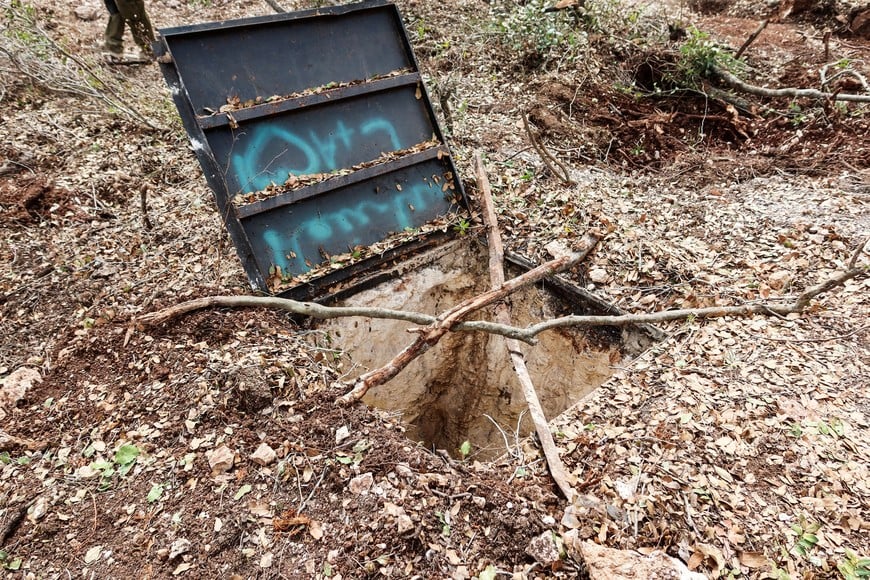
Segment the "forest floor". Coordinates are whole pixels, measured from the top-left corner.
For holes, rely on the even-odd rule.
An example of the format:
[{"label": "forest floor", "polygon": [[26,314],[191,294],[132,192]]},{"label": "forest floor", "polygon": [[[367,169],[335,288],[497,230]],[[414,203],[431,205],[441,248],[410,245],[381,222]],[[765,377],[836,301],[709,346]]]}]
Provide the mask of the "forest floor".
[{"label": "forest floor", "polygon": [[[134,317],[192,297],[249,293],[251,288],[224,228],[157,65],[110,67],[99,59],[104,16],[101,2],[75,4],[3,2],[3,50],[29,47],[36,59],[0,61],[0,385],[0,567],[12,577],[263,577],[572,578],[584,570],[583,541],[646,554],[659,549],[707,577],[844,578],[870,554],[870,278],[863,274],[820,296],[800,315],[679,321],[660,325],[668,336],[638,357],[614,361],[610,380],[551,422],[557,444],[579,496],[567,507],[547,472],[534,439],[519,442],[496,461],[452,458],[407,439],[400,416],[359,405],[337,406],[334,383],[352,368],[352,352],[337,352],[316,324],[300,324],[269,310],[206,310],[147,331],[131,323]],[[608,233],[570,278],[629,313],[787,299],[845,269],[870,230],[870,105],[729,93],[709,79],[688,90],[679,89],[687,64],[734,53],[764,17],[773,19],[741,59],[744,80],[768,87],[819,88],[819,70],[847,71],[826,88],[861,94],[861,79],[870,76],[870,42],[841,3],[817,12],[724,1],[652,6],[590,0],[584,15],[542,13],[542,3],[401,0],[398,5],[461,174],[473,199],[472,153],[483,150],[507,248],[538,262],[551,258],[545,249],[554,239],[569,243],[591,228]],[[265,2],[152,0],[147,4],[156,29],[271,13]],[[553,174],[527,139],[523,114],[545,148],[564,165],[572,184]],[[28,5],[40,27],[20,35]],[[554,540],[564,549],[550,558],[540,546]],[[152,228],[144,225],[142,194]],[[299,0],[286,9],[312,7]]]}]

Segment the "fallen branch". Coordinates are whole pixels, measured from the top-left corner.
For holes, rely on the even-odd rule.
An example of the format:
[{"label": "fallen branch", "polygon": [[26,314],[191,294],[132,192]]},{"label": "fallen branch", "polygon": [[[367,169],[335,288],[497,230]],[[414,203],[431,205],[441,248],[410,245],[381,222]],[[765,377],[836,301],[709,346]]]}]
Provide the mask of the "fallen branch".
[{"label": "fallen branch", "polygon": [[769,23],[769,19],[764,19],[759,25],[741,46],[737,51],[734,56],[735,60],[739,59],[743,54],[749,47],[759,36]]},{"label": "fallen branch", "polygon": [[286,13],[286,10],[275,0],[265,0],[268,5],[277,13]]},{"label": "fallen branch", "polygon": [[[507,338],[505,343],[519,381],[546,460],[553,479],[570,505],[575,494],[569,482],[569,478],[556,446],[544,412],[527,368],[523,354],[520,350],[519,341]],[[474,168],[480,195],[484,224],[486,228],[490,255],[489,266],[491,286],[496,289],[504,284],[504,252],[495,214],[490,187],[480,153],[476,152],[474,156]],[[511,325],[511,316],[507,304],[502,302],[495,307],[495,318],[500,324]]]},{"label": "fallen branch", "polygon": [[814,89],[805,89],[791,88],[771,89],[749,84],[740,79],[728,71],[714,65],[713,70],[714,75],[732,88],[755,95],[774,98],[780,97],[795,98],[803,98],[824,100],[862,102],[866,103],[870,102],[870,95],[825,92]]},{"label": "fallen branch", "polygon": [[582,239],[583,245],[581,250],[570,255],[554,259],[506,282],[497,288],[465,300],[438,316],[435,321],[427,327],[411,330],[418,333],[418,337],[384,366],[361,375],[353,384],[353,388],[336,401],[346,404],[361,399],[370,388],[384,384],[393,378],[411,362],[439,342],[442,337],[464,319],[480,309],[501,300],[515,291],[574,266],[585,257],[598,240],[596,236],[588,235]]},{"label": "fallen branch", "polygon": [[[413,312],[389,309],[368,307],[330,307],[312,302],[303,302],[277,297],[251,296],[211,296],[191,300],[154,312],[146,314],[134,319],[133,323],[144,327],[155,326],[168,322],[186,314],[210,308],[266,308],[285,311],[300,315],[318,319],[332,319],[344,317],[359,317],[405,321],[421,325],[431,325],[437,321],[435,316]],[[507,336],[532,344],[537,342],[533,336],[530,340],[524,329],[502,325],[486,321],[470,321],[459,323],[452,328],[453,331],[478,331]]]},{"label": "fallen branch", "polygon": [[[526,115],[522,115],[523,123],[531,144],[552,174],[562,180],[563,184],[572,185],[576,183],[571,179],[567,168],[547,150],[545,146],[539,142],[537,138],[532,131]],[[554,164],[560,168],[561,172],[557,171]]]},{"label": "fallen branch", "polygon": [[[664,311],[647,314],[599,315],[573,315],[540,322],[523,328],[486,321],[464,321],[454,325],[450,331],[477,331],[500,335],[535,345],[537,335],[547,330],[562,327],[626,326],[636,324],[658,323],[691,318],[704,319],[728,316],[736,317],[759,314],[780,316],[804,311],[812,299],[843,284],[850,279],[868,271],[868,266],[857,266],[857,260],[866,244],[866,239],[858,248],[848,263],[848,269],[803,292],[792,303],[778,304],[763,302],[740,305]],[[343,317],[361,317],[398,320],[424,325],[431,325],[437,322],[437,317],[409,311],[364,307],[329,307],[319,304],[275,297],[237,296],[210,296],[191,300],[134,318],[134,323],[143,326],[155,326],[189,313],[208,308],[237,308],[244,307],[277,309],[318,319],[331,319]]]},{"label": "fallen branch", "polygon": [[849,68],[845,68],[840,70],[830,77],[827,77],[828,70],[833,66],[838,66],[838,63],[827,63],[820,70],[820,84],[824,89],[831,83],[838,78],[846,76],[850,76],[856,79],[862,86],[863,90],[870,92],[870,85],[865,77],[858,72]]}]

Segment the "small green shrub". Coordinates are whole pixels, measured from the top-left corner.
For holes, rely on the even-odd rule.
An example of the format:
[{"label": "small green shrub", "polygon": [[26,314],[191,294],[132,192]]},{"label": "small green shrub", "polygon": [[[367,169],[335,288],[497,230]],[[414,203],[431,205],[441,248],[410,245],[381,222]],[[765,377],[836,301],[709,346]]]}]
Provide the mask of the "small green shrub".
[{"label": "small green shrub", "polygon": [[688,37],[679,49],[679,58],[677,68],[677,78],[673,79],[676,85],[688,88],[700,88],[702,80],[713,75],[717,68],[737,73],[742,69],[742,64],[723,48],[715,43],[708,34],[693,27],[689,29]]}]

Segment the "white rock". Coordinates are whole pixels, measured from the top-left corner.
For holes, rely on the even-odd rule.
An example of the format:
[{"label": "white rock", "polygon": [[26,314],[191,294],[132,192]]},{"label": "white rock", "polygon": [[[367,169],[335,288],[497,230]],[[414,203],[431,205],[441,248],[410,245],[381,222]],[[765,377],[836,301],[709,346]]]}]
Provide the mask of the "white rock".
[{"label": "white rock", "polygon": [[342,442],[350,436],[349,428],[347,426],[343,425],[336,430],[336,434],[335,438],[336,444],[340,444]]},{"label": "white rock", "polygon": [[569,554],[585,563],[591,580],[625,580],[641,578],[672,578],[676,580],[703,580],[707,577],[703,574],[691,572],[683,562],[660,551],[655,551],[647,556],[631,550],[622,550],[604,547],[588,540],[582,542],[566,533],[564,540],[566,550]]},{"label": "white rock", "polygon": [[546,531],[540,535],[534,538],[526,549],[526,553],[533,558],[546,569],[551,567],[560,558],[559,549],[554,540],[552,531]]},{"label": "white rock", "polygon": [[102,545],[94,546],[87,551],[84,557],[84,563],[88,564],[92,563],[98,560],[101,554],[102,550]]},{"label": "white rock", "polygon": [[171,560],[189,551],[191,544],[190,540],[183,538],[176,539],[171,545],[168,558]]},{"label": "white rock", "polygon": [[591,282],[598,284],[601,284],[607,281],[608,277],[607,271],[602,268],[595,268],[588,272],[588,276]]},{"label": "white rock", "polygon": [[397,528],[399,533],[403,534],[414,529],[414,525],[412,520],[407,514],[398,516],[397,520]]},{"label": "white rock", "polygon": [[47,498],[44,496],[40,496],[29,509],[27,516],[29,520],[35,523],[41,519],[46,515],[49,506]]},{"label": "white rock", "polygon": [[254,462],[262,466],[266,466],[274,462],[277,457],[276,453],[267,443],[261,443],[252,455],[251,458]]},{"label": "white rock", "polygon": [[371,488],[373,486],[374,480],[372,473],[368,472],[351,479],[348,486],[350,493],[357,495],[361,495],[367,493]]},{"label": "white rock", "polygon": [[223,445],[206,453],[206,456],[213,475],[215,475],[226,472],[232,468],[234,460],[234,453],[227,447]]},{"label": "white rock", "polygon": [[21,367],[11,373],[6,377],[0,390],[0,418],[5,417],[7,410],[11,410],[19,401],[23,399],[26,393],[34,383],[42,382],[42,378],[38,370],[27,367]]},{"label": "white rock", "polygon": [[100,13],[99,7],[93,4],[82,4],[74,9],[74,13],[79,20],[88,21],[93,21],[97,19]]}]

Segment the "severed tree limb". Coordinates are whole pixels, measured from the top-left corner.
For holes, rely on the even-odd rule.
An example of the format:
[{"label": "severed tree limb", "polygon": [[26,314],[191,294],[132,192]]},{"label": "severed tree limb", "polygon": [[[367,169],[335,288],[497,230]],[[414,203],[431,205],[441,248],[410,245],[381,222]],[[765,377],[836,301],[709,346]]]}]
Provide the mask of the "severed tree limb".
[{"label": "severed tree limb", "polygon": [[753,32],[740,47],[735,54],[734,57],[735,60],[739,60],[742,55],[749,47],[759,36],[769,23],[769,19],[764,19]]},{"label": "severed tree limb", "polygon": [[770,89],[747,83],[721,67],[714,66],[712,70],[714,75],[728,85],[735,89],[748,93],[766,97],[805,98],[823,100],[846,101],[870,103],[870,94],[833,93],[820,91],[815,89],[804,89],[792,88]]},{"label": "severed tree limb", "polygon": [[[544,412],[527,368],[523,354],[516,339],[506,338],[505,343],[519,381],[546,460],[552,477],[570,505],[575,493],[569,482],[569,478],[556,446]],[[504,251],[499,231],[490,187],[480,152],[474,153],[474,169],[480,194],[480,199],[489,248],[489,268],[491,284],[494,289],[504,285]],[[500,323],[510,326],[511,316],[507,304],[503,302],[495,306],[495,319]]]},{"label": "severed tree limb", "polygon": [[357,378],[349,392],[338,398],[337,402],[347,404],[361,399],[370,388],[383,384],[392,379],[412,361],[427,351],[460,322],[478,310],[501,300],[517,290],[572,267],[585,257],[599,239],[591,235],[586,238],[588,243],[578,252],[552,260],[528,271],[523,274],[504,283],[499,287],[465,300],[436,317],[436,321],[424,328],[415,330],[419,336],[384,366],[366,373]]},{"label": "severed tree limb", "polygon": [[[647,314],[601,315],[573,315],[540,322],[523,328],[480,320],[460,322],[452,327],[451,331],[481,331],[516,339],[531,344],[535,344],[537,335],[547,330],[560,327],[625,326],[644,323],[658,323],[691,318],[712,318],[728,316],[746,316],[754,314],[779,315],[802,312],[813,298],[844,284],[851,279],[868,272],[868,266],[857,266],[857,260],[869,240],[865,239],[858,247],[848,263],[846,271],[837,274],[819,284],[804,291],[792,303],[778,304],[763,302],[740,305],[664,311]],[[145,314],[133,320],[134,324],[145,326],[156,326],[192,312],[209,308],[270,308],[321,319],[330,319],[342,317],[362,317],[399,320],[426,325],[434,324],[437,320],[434,316],[414,312],[370,307],[329,307],[311,302],[303,302],[276,297],[240,296],[212,296],[190,300],[158,311]]]},{"label": "severed tree limb", "polygon": [[[570,177],[569,171],[559,160],[555,158],[537,138],[534,134],[529,124],[527,115],[523,114],[522,117],[523,123],[531,144],[537,152],[547,167],[553,175],[562,180],[564,185],[572,185],[576,183]],[[562,173],[556,170],[554,164],[558,166]]]},{"label": "severed tree limb", "polygon": [[286,10],[275,0],[265,0],[268,5],[277,13],[286,13]]}]

